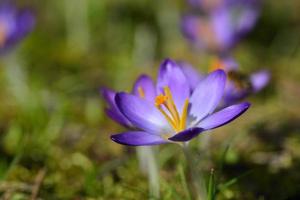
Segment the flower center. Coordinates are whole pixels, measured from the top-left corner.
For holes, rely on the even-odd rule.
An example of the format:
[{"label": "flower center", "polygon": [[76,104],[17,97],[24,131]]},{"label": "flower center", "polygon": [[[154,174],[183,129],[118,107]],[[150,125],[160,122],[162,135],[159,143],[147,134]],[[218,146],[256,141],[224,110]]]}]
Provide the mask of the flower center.
[{"label": "flower center", "polygon": [[7,27],[4,25],[6,24],[0,21],[0,47],[3,47],[5,43],[7,36]]},{"label": "flower center", "polygon": [[189,101],[187,98],[185,101],[182,112],[179,114],[178,110],[175,104],[170,90],[169,87],[165,87],[164,90],[164,94],[161,94],[156,97],[155,101],[155,105],[160,112],[161,112],[168,122],[176,132],[178,132],[183,131],[186,127],[187,114],[188,110]]}]

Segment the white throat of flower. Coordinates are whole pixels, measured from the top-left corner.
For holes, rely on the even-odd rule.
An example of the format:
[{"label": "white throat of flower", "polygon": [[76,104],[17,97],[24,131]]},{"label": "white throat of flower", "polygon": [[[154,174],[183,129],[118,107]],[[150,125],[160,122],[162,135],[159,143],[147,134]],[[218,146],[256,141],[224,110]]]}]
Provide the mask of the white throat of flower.
[{"label": "white throat of flower", "polygon": [[180,114],[177,107],[176,106],[170,90],[169,87],[164,87],[164,94],[161,94],[156,97],[155,101],[155,105],[159,111],[160,111],[176,133],[180,132],[186,129],[186,125],[188,110],[189,100],[187,99],[185,100],[183,108]]}]

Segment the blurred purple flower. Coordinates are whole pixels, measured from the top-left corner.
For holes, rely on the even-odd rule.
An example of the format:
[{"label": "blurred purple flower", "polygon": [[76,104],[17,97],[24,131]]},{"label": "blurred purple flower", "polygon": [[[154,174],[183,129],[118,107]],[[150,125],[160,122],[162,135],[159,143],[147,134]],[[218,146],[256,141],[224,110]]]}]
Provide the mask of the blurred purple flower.
[{"label": "blurred purple flower", "polygon": [[14,5],[12,3],[8,3],[8,1],[7,1],[0,3],[0,54],[2,54],[6,52],[22,40],[28,33],[32,31],[33,28],[35,23],[35,19],[32,12],[31,11],[26,9],[20,10]]},{"label": "blurred purple flower", "polygon": [[[224,0],[222,1],[214,1],[216,5],[205,15],[186,14],[183,18],[182,23],[182,29],[183,33],[192,43],[194,45],[198,48],[206,50],[211,52],[215,52],[221,54],[225,53],[232,49],[254,26],[256,22],[259,15],[259,3],[255,0]],[[199,1],[200,8],[202,7],[202,3],[209,1]]]},{"label": "blurred purple flower", "polygon": [[[136,146],[150,145],[154,145],[171,142],[186,142],[190,140],[206,130],[210,130],[224,125],[232,121],[246,111],[250,105],[249,103],[243,103],[227,107],[217,112],[214,112],[221,100],[225,89],[226,75],[223,70],[217,70],[211,73],[201,80],[192,91],[188,75],[193,70],[188,70],[184,71],[182,67],[172,60],[167,59],[160,66],[156,88],[152,83],[143,88],[137,86],[137,90],[140,95],[130,94],[123,92],[116,93],[114,100],[111,101],[118,110],[130,123],[137,130],[124,132],[119,134],[112,135],[111,139],[120,144]],[[147,99],[146,93],[151,94]]]},{"label": "blurred purple flower", "polygon": [[[264,69],[253,73],[249,76],[245,76],[245,75],[239,72],[238,67],[239,67],[236,61],[231,58],[227,57],[222,59],[215,61],[210,68],[210,71],[221,69],[225,71],[227,75],[227,80],[225,88],[224,95],[220,104],[219,107],[225,107],[229,105],[237,103],[245,98],[250,95],[256,93],[260,91],[267,86],[270,80],[270,75],[269,71]],[[204,74],[194,71],[187,77],[198,77],[200,78],[195,78],[189,79],[190,85],[195,85],[199,83],[202,79],[201,77],[204,77]],[[191,67],[188,63],[180,63],[181,67],[184,68]]]},{"label": "blurred purple flower", "polygon": [[220,7],[227,6],[236,6],[234,7],[243,6],[258,6],[258,5],[260,2],[260,0],[187,0],[190,5],[195,9],[197,9],[205,12],[209,12]]},{"label": "blurred purple flower", "polygon": [[197,8],[203,10],[211,10],[216,8],[220,6],[226,2],[226,0],[188,0],[189,4],[195,8]]}]

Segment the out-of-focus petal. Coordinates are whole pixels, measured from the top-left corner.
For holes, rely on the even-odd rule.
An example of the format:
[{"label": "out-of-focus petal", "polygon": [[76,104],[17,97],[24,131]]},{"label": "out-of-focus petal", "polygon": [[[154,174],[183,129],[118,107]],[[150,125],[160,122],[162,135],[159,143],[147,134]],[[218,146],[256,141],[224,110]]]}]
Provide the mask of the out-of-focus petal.
[{"label": "out-of-focus petal", "polygon": [[170,88],[173,98],[177,108],[181,110],[184,104],[185,100],[189,97],[190,93],[190,90],[189,83],[186,77],[179,66],[173,61],[169,59],[166,59],[161,65],[159,70],[157,86],[157,93],[164,93],[164,89],[166,86]]},{"label": "out-of-focus petal", "polygon": [[188,0],[189,4],[197,9],[197,8],[202,10],[209,11],[214,9],[222,4],[223,4],[225,3],[223,2],[227,0]]},{"label": "out-of-focus petal", "polygon": [[31,32],[35,24],[35,19],[34,15],[31,10],[28,9],[18,10],[17,7],[8,1],[3,2],[5,3],[1,3],[0,8],[0,22],[1,34],[0,54],[4,54],[5,53],[24,38],[29,32]]},{"label": "out-of-focus petal", "polygon": [[101,94],[104,99],[108,105],[109,107],[105,109],[106,112],[109,117],[120,124],[127,127],[132,127],[132,125],[128,119],[121,113],[115,102],[115,98],[116,92],[107,88],[102,88],[100,91]]},{"label": "out-of-focus petal", "polygon": [[209,43],[213,42],[215,37],[213,33],[210,32],[211,28],[209,25],[209,23],[204,20],[200,17],[195,15],[189,14],[190,15],[186,15],[182,18],[181,25],[181,29],[183,34],[192,44],[194,46],[199,49],[204,49],[209,48]]},{"label": "out-of-focus petal", "polygon": [[178,133],[175,135],[169,138],[168,139],[172,141],[181,142],[185,142],[190,140],[199,135],[204,129],[196,127],[192,127],[194,128],[190,128]]},{"label": "out-of-focus petal", "polygon": [[228,10],[223,8],[222,8],[214,10],[212,13],[210,17],[211,17],[211,21],[216,37],[217,42],[216,42],[218,45],[216,49],[221,52],[225,52],[232,48],[236,43],[238,38],[235,35],[235,28],[233,23],[232,23],[230,14]]},{"label": "out-of-focus petal", "polygon": [[252,74],[250,78],[251,85],[254,92],[257,92],[264,88],[269,82],[270,80],[270,72],[267,70],[262,70]]},{"label": "out-of-focus petal", "polygon": [[155,86],[153,81],[149,76],[145,75],[141,75],[137,80],[134,85],[133,90],[133,94],[136,94],[134,95],[139,96],[148,100],[151,102],[154,102],[156,95],[156,91]]},{"label": "out-of-focus petal", "polygon": [[[231,12],[236,22],[236,30],[238,34],[242,36],[252,30],[255,25],[260,13],[260,3],[256,0],[241,0],[243,1],[237,0],[233,0],[229,6],[231,8]],[[234,15],[236,13],[239,15]]]},{"label": "out-of-focus petal", "polygon": [[110,89],[104,87],[100,89],[100,93],[104,99],[109,105],[110,106],[115,106],[115,98],[116,92]]},{"label": "out-of-focus petal", "polygon": [[115,100],[117,105],[120,110],[134,126],[152,134],[161,134],[170,132],[171,128],[164,117],[158,110],[155,106],[153,102],[153,104],[148,101],[134,95],[129,94],[122,92],[121,93],[117,93]]},{"label": "out-of-focus petal", "polygon": [[227,81],[224,93],[222,100],[223,101],[221,107],[223,108],[236,103],[240,101],[246,97],[250,92],[250,88],[238,88],[233,81]]},{"label": "out-of-focus petal", "polygon": [[180,66],[189,83],[189,85],[191,89],[192,92],[196,87],[200,81],[201,80],[204,78],[204,75],[200,73],[196,70],[188,63],[182,61],[178,61],[180,62],[177,62]]},{"label": "out-of-focus petal", "polygon": [[114,142],[125,145],[134,146],[139,146],[156,145],[166,143],[168,142],[159,136],[147,133],[148,132],[138,131],[128,131],[130,132],[126,132],[118,134],[112,135],[111,138]]},{"label": "out-of-focus petal", "polygon": [[216,70],[208,75],[205,79],[201,80],[197,87],[196,88],[193,93],[190,100],[191,105],[189,114],[191,118],[192,117],[195,118],[195,122],[197,122],[211,113],[215,110],[219,103],[223,95],[224,90],[226,81],[226,75],[224,71],[222,70]]},{"label": "out-of-focus petal", "polygon": [[189,39],[193,41],[194,41],[198,38],[196,38],[197,34],[197,28],[196,30],[197,24],[196,17],[195,17],[191,15],[185,15],[187,16],[183,16],[181,23],[181,28],[184,35]]},{"label": "out-of-focus petal", "polygon": [[197,126],[202,128],[206,130],[211,129],[213,129],[224,125],[232,121],[238,117],[246,111],[250,106],[250,104],[246,102],[247,103],[243,103],[236,105],[231,106],[223,109],[209,116],[199,123]]},{"label": "out-of-focus petal", "polygon": [[206,17],[201,16],[191,15],[184,16],[182,22],[182,30],[184,34],[191,42],[194,46],[223,55],[227,53],[253,28],[258,18],[260,11],[260,5],[257,0],[189,0],[189,3],[197,9],[199,9],[207,13]]},{"label": "out-of-focus petal", "polygon": [[238,70],[239,65],[238,64],[232,57],[227,56],[222,58],[221,57],[221,62],[224,66],[224,71],[226,71],[226,72]]},{"label": "out-of-focus petal", "polygon": [[35,25],[35,19],[34,15],[32,11],[27,9],[23,9],[25,10],[20,11],[16,19],[16,24],[18,28],[18,33],[15,33],[17,36],[21,38],[28,34],[28,33],[32,31],[32,30]]}]

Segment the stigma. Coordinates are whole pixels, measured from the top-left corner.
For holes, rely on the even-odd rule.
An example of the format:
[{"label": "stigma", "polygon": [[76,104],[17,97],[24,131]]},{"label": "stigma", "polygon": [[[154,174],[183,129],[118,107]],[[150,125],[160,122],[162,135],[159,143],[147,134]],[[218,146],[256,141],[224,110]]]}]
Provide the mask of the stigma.
[{"label": "stigma", "polygon": [[183,108],[181,112],[179,112],[177,107],[172,96],[171,89],[170,91],[169,87],[165,87],[164,90],[164,94],[161,94],[156,97],[155,101],[155,105],[157,108],[163,115],[168,122],[172,127],[175,132],[179,132],[184,130],[186,127],[186,123],[188,107],[189,103],[188,99],[186,99]]}]

